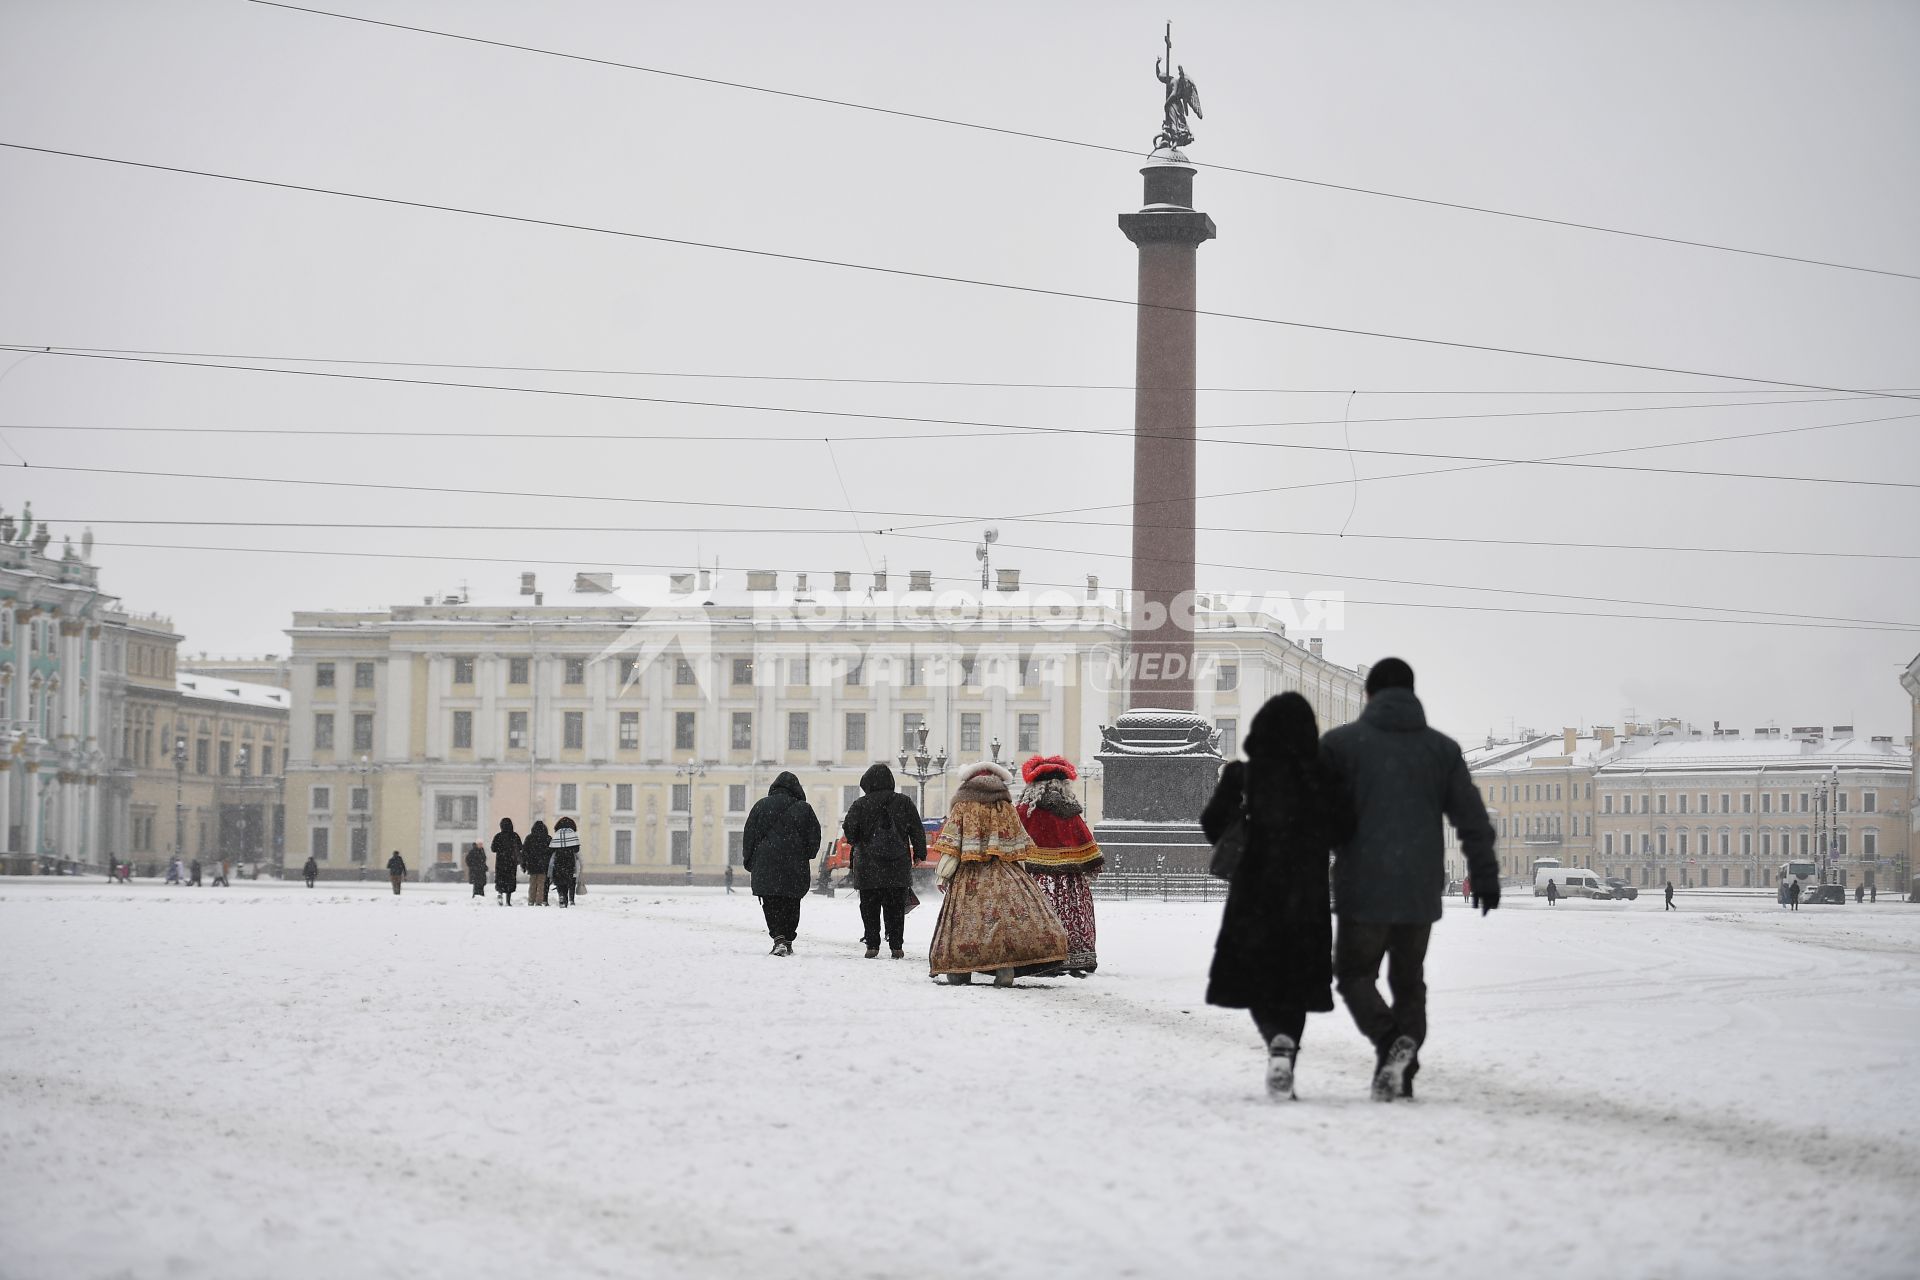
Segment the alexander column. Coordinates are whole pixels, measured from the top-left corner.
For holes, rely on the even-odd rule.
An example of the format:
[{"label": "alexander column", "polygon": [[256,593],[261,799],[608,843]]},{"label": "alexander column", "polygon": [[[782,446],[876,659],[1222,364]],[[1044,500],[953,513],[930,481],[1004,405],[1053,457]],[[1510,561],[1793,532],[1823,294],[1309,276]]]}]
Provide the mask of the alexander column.
[{"label": "alexander column", "polygon": [[1131,615],[1126,710],[1113,726],[1103,726],[1104,808],[1099,840],[1122,869],[1204,870],[1207,850],[1196,821],[1212,790],[1221,763],[1212,726],[1195,712],[1193,611],[1196,544],[1196,356],[1197,248],[1217,233],[1211,217],[1193,208],[1194,168],[1181,149],[1194,141],[1187,120],[1202,117],[1196,85],[1172,60],[1169,23],[1164,62],[1156,60],[1155,75],[1164,87],[1163,123],[1145,167],[1143,208],[1119,216],[1120,229],[1138,248]]}]

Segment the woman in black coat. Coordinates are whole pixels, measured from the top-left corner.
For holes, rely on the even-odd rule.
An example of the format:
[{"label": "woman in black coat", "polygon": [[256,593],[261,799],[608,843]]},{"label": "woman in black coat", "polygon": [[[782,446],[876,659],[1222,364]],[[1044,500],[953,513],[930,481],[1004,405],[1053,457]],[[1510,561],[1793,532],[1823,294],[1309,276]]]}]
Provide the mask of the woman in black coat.
[{"label": "woman in black coat", "polygon": [[498,900],[503,905],[511,906],[511,899],[517,887],[518,867],[523,849],[521,839],[515,831],[510,818],[501,818],[499,830],[491,842],[491,850],[494,856],[495,888]]},{"label": "woman in black coat", "polygon": [[1348,821],[1320,755],[1317,724],[1309,702],[1291,691],[1268,701],[1254,718],[1245,745],[1248,761],[1229,763],[1200,821],[1208,840],[1218,840],[1245,808],[1248,820],[1246,851],[1231,880],[1206,995],[1209,1004],[1249,1009],[1269,1052],[1267,1083],[1272,1097],[1293,1097],[1293,1070],[1308,1011],[1332,1011],[1333,934],[1329,901],[1329,857]]},{"label": "woman in black coat", "polygon": [[743,830],[743,865],[750,872],[752,892],[761,900],[768,931],[773,940],[772,955],[790,956],[799,923],[801,904],[810,887],[809,861],[815,857],[821,842],[821,826],[801,784],[793,773],[782,771],[750,812]]},{"label": "woman in black coat", "polygon": [[528,900],[530,905],[548,905],[547,889],[551,862],[551,838],[543,820],[535,820],[522,845],[523,864],[529,878]]},{"label": "woman in black coat", "polygon": [[487,862],[486,851],[477,843],[473,843],[465,855],[464,862],[473,891],[472,897],[484,897],[487,872]]}]

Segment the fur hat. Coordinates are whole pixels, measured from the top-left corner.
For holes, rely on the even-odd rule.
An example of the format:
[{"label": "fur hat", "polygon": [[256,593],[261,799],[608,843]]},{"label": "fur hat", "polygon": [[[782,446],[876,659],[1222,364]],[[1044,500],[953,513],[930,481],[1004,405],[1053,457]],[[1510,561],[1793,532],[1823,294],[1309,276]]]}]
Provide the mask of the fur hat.
[{"label": "fur hat", "polygon": [[963,767],[960,772],[961,783],[981,775],[990,774],[1009,786],[1013,780],[1013,775],[1006,767],[991,761],[980,761]]},{"label": "fur hat", "polygon": [[1062,756],[1043,756],[1035,755],[1022,764],[1021,775],[1023,782],[1031,784],[1044,777],[1059,776],[1071,781],[1077,779],[1077,770],[1071,761]]}]

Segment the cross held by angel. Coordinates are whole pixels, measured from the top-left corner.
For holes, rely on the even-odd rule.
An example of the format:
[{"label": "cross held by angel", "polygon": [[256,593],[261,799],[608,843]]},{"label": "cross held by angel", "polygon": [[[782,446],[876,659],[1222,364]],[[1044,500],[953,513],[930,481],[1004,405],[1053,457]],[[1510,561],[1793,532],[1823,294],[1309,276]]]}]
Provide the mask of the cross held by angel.
[{"label": "cross held by angel", "polygon": [[1170,22],[1165,35],[1165,56],[1155,62],[1155,75],[1165,88],[1162,131],[1153,139],[1155,148],[1177,148],[1192,144],[1194,137],[1188,125],[1189,113],[1193,118],[1204,119],[1196,83],[1188,77],[1183,67],[1172,64]]}]

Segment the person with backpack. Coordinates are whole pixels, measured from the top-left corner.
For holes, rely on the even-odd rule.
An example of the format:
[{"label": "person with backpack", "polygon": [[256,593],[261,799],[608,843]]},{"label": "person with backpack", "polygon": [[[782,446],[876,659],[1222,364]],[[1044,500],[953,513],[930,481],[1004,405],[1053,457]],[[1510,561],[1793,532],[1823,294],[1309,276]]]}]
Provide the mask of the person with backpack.
[{"label": "person with backpack", "polygon": [[850,805],[843,819],[842,830],[849,844],[852,886],[858,891],[866,959],[878,958],[883,921],[891,958],[904,959],[904,921],[912,885],[913,864],[926,861],[927,847],[924,828],[913,800],[896,790],[894,775],[885,763],[873,763],[860,779],[861,796]]},{"label": "person with backpack", "polygon": [[821,842],[820,823],[797,776],[786,770],[777,775],[767,794],[755,803],[743,828],[743,865],[750,874],[752,891],[761,903],[768,932],[773,941],[771,956],[791,956],[800,918],[801,904],[810,887],[809,862],[816,856]]},{"label": "person with backpack", "polygon": [[550,834],[544,821],[535,819],[522,845],[523,865],[528,875],[528,905],[548,905],[548,885],[552,859]]},{"label": "person with backpack", "polygon": [[511,898],[517,887],[517,869],[523,853],[522,841],[515,831],[510,818],[501,818],[499,830],[491,841],[491,850],[494,856],[495,889],[498,902],[511,907]]},{"label": "person with backpack", "polygon": [[552,854],[551,877],[552,888],[559,892],[559,905],[564,908],[573,904],[581,851],[576,826],[572,818],[564,816],[557,820],[552,836],[551,849]]}]

